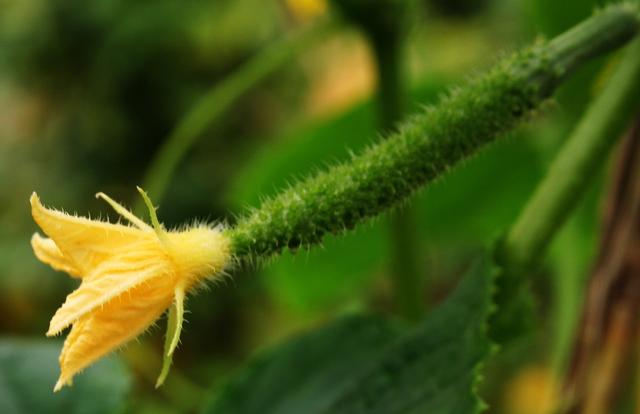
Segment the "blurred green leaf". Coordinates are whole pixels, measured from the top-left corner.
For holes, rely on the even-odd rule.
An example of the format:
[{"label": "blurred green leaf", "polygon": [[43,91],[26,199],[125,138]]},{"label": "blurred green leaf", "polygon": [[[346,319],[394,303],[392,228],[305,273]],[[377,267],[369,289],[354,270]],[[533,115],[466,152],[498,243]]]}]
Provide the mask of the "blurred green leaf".
[{"label": "blurred green leaf", "polygon": [[57,393],[52,392],[59,373],[58,357],[62,343],[50,341],[45,342],[22,339],[2,338],[0,342],[0,412],[16,414],[47,413],[64,413],[71,414],[90,413],[94,414],[123,412],[125,401],[131,387],[131,379],[125,367],[113,358],[103,360],[87,370],[75,380],[73,387],[67,387]]},{"label": "blurred green leaf", "polygon": [[479,366],[490,353],[491,345],[486,332],[487,319],[492,309],[492,296],[495,273],[490,259],[487,255],[476,261],[449,299],[429,314],[417,328],[387,349],[368,371],[366,375],[362,377],[326,411],[333,414],[342,413],[356,414],[361,413],[407,414],[418,413],[476,413],[481,411],[484,405],[477,395],[475,388],[480,379]]},{"label": "blurred green leaf", "polygon": [[324,328],[295,339],[256,359],[243,371],[225,385],[217,396],[203,411],[209,414],[223,413],[228,414],[251,413],[370,413],[399,414],[432,412],[443,413],[476,413],[483,405],[475,393],[479,365],[489,354],[490,344],[485,331],[488,316],[491,310],[491,298],[494,273],[489,260],[485,257],[476,263],[448,300],[427,316],[424,321],[411,331],[404,333],[385,320],[372,317],[354,317],[340,320]]},{"label": "blurred green leaf", "polygon": [[342,318],[327,326],[292,340],[252,360],[247,368],[223,387],[220,394],[205,408],[204,413],[222,413],[226,414],[239,413],[288,413],[293,414],[322,412],[347,389],[358,373],[362,373],[368,362],[376,358],[379,353],[395,339],[399,330],[387,321],[372,317],[353,316]]},{"label": "blurred green leaf", "polygon": [[389,239],[384,227],[377,224],[362,227],[351,233],[338,237],[328,235],[323,244],[323,248],[300,252],[296,254],[288,252],[263,271],[262,281],[276,301],[300,312],[313,312],[331,305],[343,299],[353,298],[356,292],[362,292],[362,288],[371,282],[373,275],[385,270]]}]

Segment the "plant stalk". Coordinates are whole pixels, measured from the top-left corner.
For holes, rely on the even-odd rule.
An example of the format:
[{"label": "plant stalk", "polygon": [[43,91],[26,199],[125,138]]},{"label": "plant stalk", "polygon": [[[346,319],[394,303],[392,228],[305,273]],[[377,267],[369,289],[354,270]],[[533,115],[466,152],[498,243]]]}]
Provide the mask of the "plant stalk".
[{"label": "plant stalk", "polygon": [[[409,320],[416,320],[420,318],[423,312],[423,284],[421,278],[418,246],[419,242],[416,228],[415,209],[407,205],[401,209],[392,213],[390,219],[391,255],[391,273],[394,286],[395,306],[400,315]],[[375,57],[378,76],[378,99],[380,126],[380,130],[385,133],[392,132],[402,118],[406,107],[406,90],[404,84],[403,61],[403,44],[404,36],[399,34],[395,36],[387,36],[380,40],[372,36],[371,41]],[[402,20],[396,23],[403,24]]]}]

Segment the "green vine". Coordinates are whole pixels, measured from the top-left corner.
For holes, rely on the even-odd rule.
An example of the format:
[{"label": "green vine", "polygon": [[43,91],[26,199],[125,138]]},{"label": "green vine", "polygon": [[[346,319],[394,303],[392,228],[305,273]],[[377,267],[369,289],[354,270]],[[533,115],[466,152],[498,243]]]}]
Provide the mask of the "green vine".
[{"label": "green vine", "polygon": [[504,244],[504,252],[509,256],[503,258],[506,266],[513,269],[528,267],[536,260],[586,191],[598,170],[610,154],[612,148],[629,124],[632,117],[640,108],[640,40],[636,40],[629,45],[624,58],[620,63],[599,96],[591,105],[551,166],[548,173],[507,235]]}]

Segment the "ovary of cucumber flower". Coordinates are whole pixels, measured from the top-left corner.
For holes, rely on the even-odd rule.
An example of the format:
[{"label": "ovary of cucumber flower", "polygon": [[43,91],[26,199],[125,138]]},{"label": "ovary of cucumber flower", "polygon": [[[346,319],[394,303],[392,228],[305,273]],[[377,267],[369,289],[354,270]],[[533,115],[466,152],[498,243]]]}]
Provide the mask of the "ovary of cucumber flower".
[{"label": "ovary of cucumber flower", "polygon": [[220,228],[204,225],[196,225],[177,231],[167,231],[158,221],[154,207],[145,192],[138,188],[149,210],[153,227],[147,224],[103,193],[95,195],[110,204],[116,212],[129,221],[128,225],[74,216],[44,207],[35,192],[30,199],[33,218],[49,239],[34,233],[31,244],[38,259],[80,280],[80,286],[68,296],[51,320],[47,336],[55,336],[72,325],[59,358],[61,374],[53,390],[57,391],[65,385],[70,385],[75,374],[145,331],[169,308],[162,370],[155,386],[161,385],[168,374],[173,354],[179,340],[183,319],[185,294],[206,280],[219,277],[230,260],[229,242]]}]

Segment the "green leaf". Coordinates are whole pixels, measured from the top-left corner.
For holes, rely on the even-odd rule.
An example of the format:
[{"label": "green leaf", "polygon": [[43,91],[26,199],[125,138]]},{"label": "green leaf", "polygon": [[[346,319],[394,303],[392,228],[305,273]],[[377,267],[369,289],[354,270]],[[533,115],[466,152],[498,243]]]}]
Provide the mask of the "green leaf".
[{"label": "green leaf", "polygon": [[483,404],[474,391],[479,378],[478,367],[490,353],[491,343],[486,334],[487,319],[492,309],[492,296],[495,272],[489,259],[486,257],[477,261],[450,298],[426,317],[423,323],[414,331],[386,350],[364,377],[360,378],[352,388],[333,404],[327,413],[409,414],[414,413],[475,413],[482,410]]},{"label": "green leaf", "polygon": [[367,286],[371,284],[373,277],[386,269],[390,238],[384,221],[370,226],[363,226],[355,231],[340,237],[330,236],[325,238],[322,249],[315,249],[295,254],[286,251],[276,262],[261,271],[262,282],[274,299],[299,315],[316,313],[346,301],[361,297]]},{"label": "green leaf", "polygon": [[322,412],[344,393],[357,374],[363,372],[369,362],[377,357],[397,336],[399,329],[387,321],[375,317],[357,316],[348,316],[340,319],[325,327],[294,339],[272,350],[260,355],[249,363],[248,367],[224,386],[220,392],[203,412],[232,414],[275,413],[283,414],[314,413]]},{"label": "green leaf", "polygon": [[131,387],[131,379],[125,367],[112,357],[103,360],[79,375],[72,387],[66,387],[57,393],[53,393],[53,387],[59,374],[58,359],[61,343],[56,341],[46,341],[4,338],[0,340],[0,412],[16,414],[47,413],[95,413],[100,414],[123,412],[125,400]]},{"label": "green leaf", "polygon": [[259,412],[266,414],[374,413],[397,414],[432,412],[437,413],[477,413],[483,406],[474,389],[479,377],[478,367],[489,354],[491,345],[486,333],[487,318],[491,310],[494,271],[487,257],[477,261],[450,297],[410,331],[398,329],[387,320],[371,317],[353,317],[340,320],[326,327],[293,340],[253,360],[247,368],[226,384],[204,411],[208,414],[238,414]]}]

